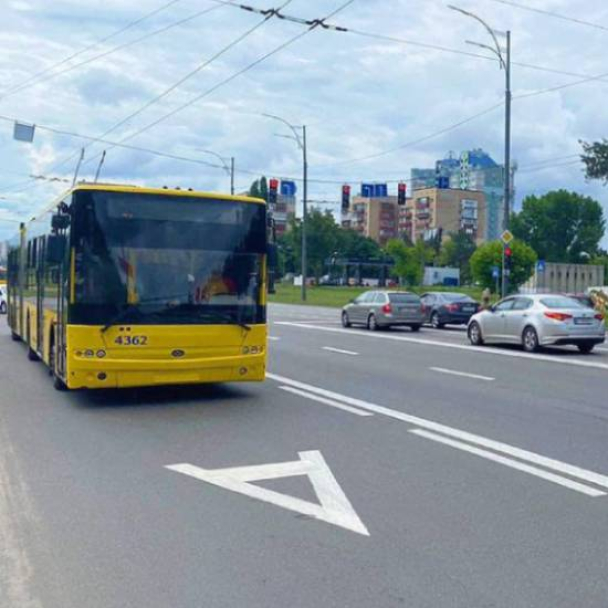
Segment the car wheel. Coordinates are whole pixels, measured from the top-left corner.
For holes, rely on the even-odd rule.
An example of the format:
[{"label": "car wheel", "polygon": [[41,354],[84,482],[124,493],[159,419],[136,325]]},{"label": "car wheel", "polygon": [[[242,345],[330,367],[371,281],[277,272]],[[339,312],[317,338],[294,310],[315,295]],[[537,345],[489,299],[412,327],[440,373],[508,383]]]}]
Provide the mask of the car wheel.
[{"label": "car wheel", "polygon": [[436,329],[440,329],[444,327],[444,324],[440,322],[440,318],[438,312],[436,312],[436,311],[432,313],[431,318],[431,323],[432,327]]},{"label": "car wheel", "polygon": [[468,336],[470,341],[472,345],[476,346],[480,346],[484,344],[484,341],[482,335],[481,328],[477,322],[472,322],[468,329]]},{"label": "car wheel", "polygon": [[0,314],[6,314],[7,312],[7,306],[6,302],[1,302],[0,305]]},{"label": "car wheel", "polygon": [[379,330],[379,326],[377,322],[377,320],[374,314],[370,314],[368,318],[367,325],[368,330],[373,331],[377,331]]},{"label": "car wheel", "polygon": [[11,339],[16,342],[20,342],[21,340],[21,338],[16,332],[12,331],[11,332]]},{"label": "car wheel", "polygon": [[351,323],[349,319],[348,314],[344,311],[343,310],[341,317],[342,325],[345,329],[351,327]]},{"label": "car wheel", "polygon": [[538,336],[536,331],[533,327],[529,326],[524,329],[522,337],[522,345],[524,350],[531,353],[538,351],[539,347],[539,343]]},{"label": "car wheel", "polygon": [[409,326],[412,332],[416,332],[420,331],[421,325],[419,324],[414,324]]},{"label": "car wheel", "polygon": [[580,352],[584,354],[588,354],[592,352],[595,347],[595,344],[591,343],[583,343],[577,345]]}]

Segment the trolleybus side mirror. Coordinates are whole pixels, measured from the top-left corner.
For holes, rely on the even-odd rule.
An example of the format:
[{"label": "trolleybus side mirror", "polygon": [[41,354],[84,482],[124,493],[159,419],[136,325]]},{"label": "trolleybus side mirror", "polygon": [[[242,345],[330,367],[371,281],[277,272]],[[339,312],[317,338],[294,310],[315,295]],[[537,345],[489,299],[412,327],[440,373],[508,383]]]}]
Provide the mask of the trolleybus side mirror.
[{"label": "trolleybus side mirror", "polygon": [[67,240],[65,236],[61,235],[51,235],[47,237],[46,250],[46,261],[50,264],[59,264],[64,261],[65,256]]},{"label": "trolleybus side mirror", "polygon": [[68,228],[70,223],[70,216],[66,214],[62,214],[58,213],[59,214],[53,214],[51,222],[51,226],[54,231],[64,230]]}]

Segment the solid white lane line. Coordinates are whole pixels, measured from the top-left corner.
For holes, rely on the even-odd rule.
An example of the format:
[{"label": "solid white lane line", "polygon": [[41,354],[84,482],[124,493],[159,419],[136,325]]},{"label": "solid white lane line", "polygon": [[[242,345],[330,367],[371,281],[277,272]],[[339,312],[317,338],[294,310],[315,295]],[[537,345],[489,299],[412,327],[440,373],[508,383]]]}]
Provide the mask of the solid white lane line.
[{"label": "solid white lane line", "polygon": [[327,346],[325,346],[321,349],[331,352],[347,355],[353,356],[357,356],[360,354],[358,353],[353,351],[336,348]]},{"label": "solid white lane line", "polygon": [[306,398],[359,416],[364,417],[374,416],[371,412],[361,410],[335,401],[288,386],[279,386],[280,389]]},{"label": "solid white lane line", "polygon": [[278,341],[282,338],[275,336],[268,336],[268,340],[271,341]]},{"label": "solid white lane line", "polygon": [[418,427],[482,446],[532,463],[603,487],[608,489],[608,476],[594,472],[503,443],[464,431],[389,408],[342,395],[338,393],[273,374],[266,374],[269,378],[288,385],[360,408],[369,411],[408,423]]},{"label": "solid white lane line", "polygon": [[362,337],[399,341],[431,346],[463,350],[473,353],[481,353],[489,355],[518,358],[564,365],[608,370],[608,363],[603,363],[570,359],[566,359],[561,356],[557,356],[525,353],[525,352],[488,347],[481,347],[469,345],[410,337],[384,333],[321,326],[288,322],[278,322],[277,325],[316,330]]},{"label": "solid white lane line", "polygon": [[495,378],[464,372],[437,367],[430,367],[429,369],[440,373],[469,378],[485,381],[494,381]]},{"label": "solid white lane line", "polygon": [[606,493],[596,489],[560,476],[506,457],[451,439],[427,431],[414,429],[408,432],[446,445],[481,457],[528,474],[532,475],[593,497],[605,496]]}]

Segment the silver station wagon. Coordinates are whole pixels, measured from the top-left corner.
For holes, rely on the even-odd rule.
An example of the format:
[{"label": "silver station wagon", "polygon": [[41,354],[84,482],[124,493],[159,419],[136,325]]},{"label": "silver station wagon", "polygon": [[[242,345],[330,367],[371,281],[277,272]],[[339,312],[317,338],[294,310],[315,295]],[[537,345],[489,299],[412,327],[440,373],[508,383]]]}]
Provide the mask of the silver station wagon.
[{"label": "silver station wagon", "polygon": [[345,328],[355,324],[363,325],[372,331],[393,326],[408,326],[414,331],[418,331],[424,321],[424,317],[420,297],[413,293],[407,292],[375,290],[363,293],[342,309],[342,324]]},{"label": "silver station wagon", "polygon": [[526,351],[531,352],[548,345],[576,345],[582,353],[590,353],[596,345],[604,342],[606,330],[603,315],[573,298],[558,294],[540,294],[536,295],[520,295],[507,297],[489,309],[478,313],[472,317],[468,325],[468,335],[472,345],[480,345],[487,342],[521,344]]}]

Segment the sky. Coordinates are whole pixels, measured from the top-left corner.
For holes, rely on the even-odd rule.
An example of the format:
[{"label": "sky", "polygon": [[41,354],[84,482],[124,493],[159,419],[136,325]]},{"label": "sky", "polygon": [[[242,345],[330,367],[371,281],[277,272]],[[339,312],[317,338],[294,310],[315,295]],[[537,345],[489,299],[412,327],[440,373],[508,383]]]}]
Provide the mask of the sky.
[{"label": "sky", "polygon": [[[353,0],[326,22],[352,30],[343,32],[317,28],[309,32],[305,25],[236,8],[215,0],[1,0],[0,17],[0,239],[15,233],[18,221],[31,218],[71,184],[82,146],[86,147],[78,179],[93,180],[103,149],[107,150],[100,180],[227,192],[230,181],[219,160],[206,149],[226,158],[235,156],[237,191],[245,191],[257,176],[301,178],[302,154],[287,127],[263,114],[274,114],[295,125],[307,124],[310,176],[309,198],[331,208],[339,200],[341,183],[386,182],[396,191],[396,181],[409,178],[412,167],[433,167],[436,159],[480,146],[502,163],[504,151],[504,106],[495,107],[504,100],[504,74],[488,50],[467,44],[466,40],[492,45],[492,39],[481,24],[449,8],[445,0]],[[512,31],[513,130],[512,155],[516,164],[516,209],[525,196],[563,187],[598,199],[608,214],[608,190],[600,182],[586,182],[577,154],[581,151],[579,140],[598,140],[608,135],[608,116],[604,101],[608,88],[605,51],[608,40],[608,4],[603,0],[512,0],[457,0],[450,0],[459,7],[475,13],[497,31]],[[306,19],[323,18],[345,5],[347,0],[249,0],[249,5],[263,10],[287,4],[280,13]],[[13,140],[14,119],[37,125],[33,144]],[[129,149],[78,137],[100,138],[124,144]],[[553,12],[588,24],[553,17],[542,11]],[[150,154],[141,147],[172,157]]]}]

